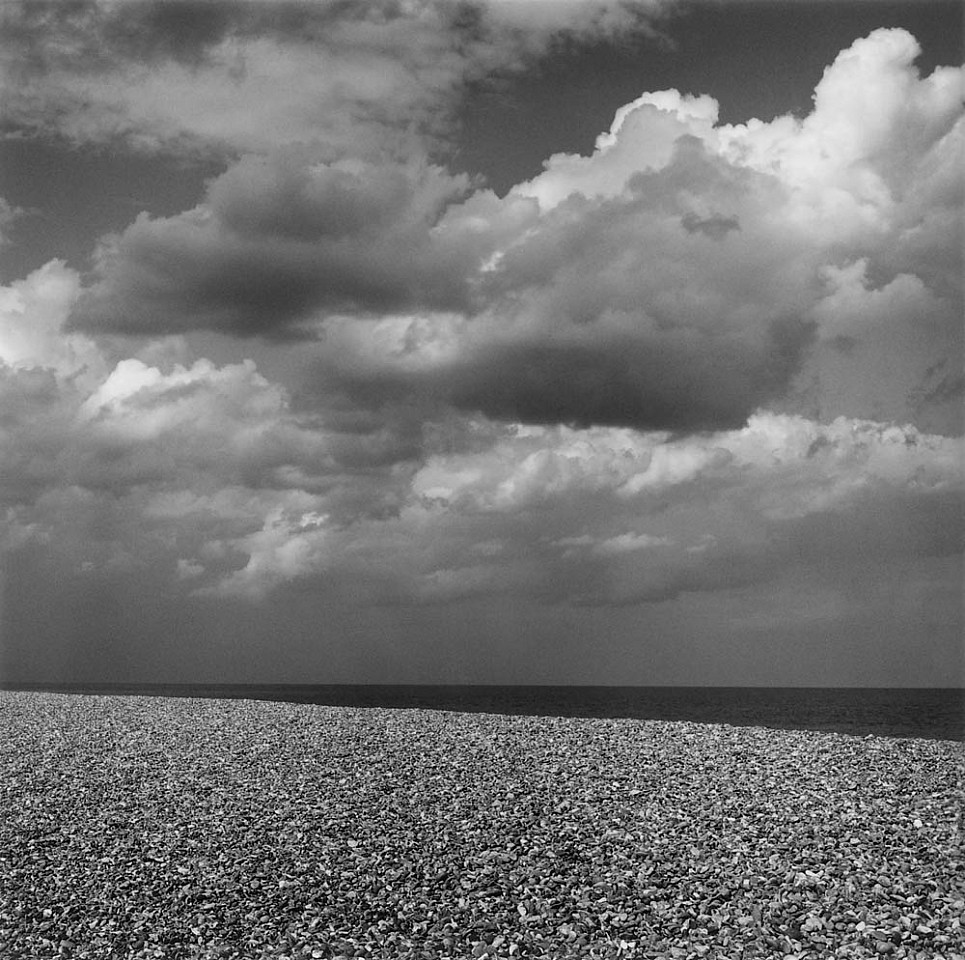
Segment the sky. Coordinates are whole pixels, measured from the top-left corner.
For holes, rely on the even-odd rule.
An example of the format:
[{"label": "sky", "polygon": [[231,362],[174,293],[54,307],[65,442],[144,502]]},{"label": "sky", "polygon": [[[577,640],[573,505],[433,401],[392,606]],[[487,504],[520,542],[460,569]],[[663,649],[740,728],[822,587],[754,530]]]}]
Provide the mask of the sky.
[{"label": "sky", "polygon": [[0,5],[0,680],[11,682],[501,683],[834,686],[958,686],[963,683],[963,16],[959,2],[644,0],[250,0],[28,0]]}]

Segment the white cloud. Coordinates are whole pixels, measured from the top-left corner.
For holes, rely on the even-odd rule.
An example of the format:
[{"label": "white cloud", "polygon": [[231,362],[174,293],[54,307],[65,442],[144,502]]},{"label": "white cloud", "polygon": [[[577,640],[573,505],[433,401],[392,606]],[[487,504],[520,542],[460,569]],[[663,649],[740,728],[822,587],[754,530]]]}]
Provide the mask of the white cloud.
[{"label": "white cloud", "polygon": [[61,261],[50,262],[27,277],[0,288],[0,362],[14,369],[49,368],[62,377],[100,373],[101,355],[90,339],[83,334],[62,335],[61,328],[81,291],[80,276]]},{"label": "white cloud", "polygon": [[217,584],[201,591],[222,596],[232,596],[255,600],[262,599],[273,587],[307,574],[318,575],[324,571],[328,560],[326,548],[326,516],[313,511],[296,516],[286,516],[284,510],[276,509],[268,515],[260,529],[236,541],[234,547],[249,556],[244,567],[225,576]]},{"label": "white cloud", "polygon": [[300,561],[299,536],[320,527],[323,513],[339,522],[389,510],[407,476],[401,466],[414,455],[410,440],[398,433],[390,419],[380,424],[335,417],[332,428],[318,412],[293,413],[287,391],[263,377],[251,361],[219,366],[204,358],[181,364],[186,345],[149,345],[140,353],[157,363],[131,357],[115,361],[109,348],[79,335],[59,336],[57,328],[79,287],[76,275],[55,262],[1,293],[6,322],[0,340],[4,362],[0,364],[0,458],[4,465],[0,502],[5,550],[31,543],[62,559],[69,570],[95,576],[152,567],[158,575],[196,590],[220,581],[260,582],[279,569],[278,582],[296,574]]},{"label": "white cloud", "polygon": [[613,197],[623,193],[631,176],[638,173],[662,169],[671,162],[677,141],[687,135],[709,140],[718,116],[718,103],[711,97],[681,95],[676,89],[644,94],[617,110],[609,131],[598,136],[594,153],[590,157],[568,154],[556,154],[544,162],[545,171],[537,177],[514,188],[514,193],[537,198],[543,210],[551,209],[574,193],[587,197]]},{"label": "white cloud", "polygon": [[[436,453],[414,476],[399,514],[319,531],[301,526],[296,513],[235,544],[251,556],[247,566],[215,589],[257,595],[283,581],[286,571],[299,578],[345,576],[371,584],[368,596],[396,602],[436,602],[505,593],[551,602],[619,604],[669,600],[685,592],[717,591],[764,582],[798,566],[818,570],[849,564],[864,551],[875,558],[943,556],[960,548],[961,441],[919,434],[913,429],[842,419],[825,426],[797,417],[761,414],[742,430],[676,440],[609,429],[580,432],[556,428],[502,433],[487,448],[457,455]],[[656,463],[676,460],[692,467],[641,482]]]},{"label": "white cloud", "polygon": [[602,556],[614,556],[671,544],[670,538],[662,536],[654,536],[644,533],[627,532],[606,539],[594,545],[593,553]]},{"label": "white cloud", "polygon": [[723,155],[758,170],[776,175],[791,189],[790,201],[784,213],[790,223],[807,231],[816,241],[861,244],[876,248],[885,238],[893,242],[895,227],[901,223],[905,199],[920,188],[920,178],[948,138],[958,136],[962,120],[963,69],[944,66],[921,78],[913,62],[921,50],[915,38],[902,29],[877,29],[842,52],[826,70],[814,93],[814,111],[801,122],[785,116],[767,124],[757,121],[721,129],[716,133]]}]

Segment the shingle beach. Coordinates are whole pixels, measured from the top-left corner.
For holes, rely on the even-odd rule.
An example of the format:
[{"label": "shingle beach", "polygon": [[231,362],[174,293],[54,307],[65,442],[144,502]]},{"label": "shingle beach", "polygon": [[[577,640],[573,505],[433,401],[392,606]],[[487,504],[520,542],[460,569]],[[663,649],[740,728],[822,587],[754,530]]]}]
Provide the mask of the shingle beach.
[{"label": "shingle beach", "polygon": [[719,957],[964,957],[965,872],[962,820],[963,744],[642,720],[540,718],[239,701],[0,692],[0,956],[6,958],[222,958]]}]

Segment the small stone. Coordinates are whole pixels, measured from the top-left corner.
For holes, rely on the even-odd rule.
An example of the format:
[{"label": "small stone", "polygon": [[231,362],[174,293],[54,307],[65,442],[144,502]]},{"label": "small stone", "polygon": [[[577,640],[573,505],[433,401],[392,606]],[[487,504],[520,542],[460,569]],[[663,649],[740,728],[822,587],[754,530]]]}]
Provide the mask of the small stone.
[{"label": "small stone", "polygon": [[[908,839],[907,827],[929,815],[929,826],[952,825],[956,809],[948,775],[951,744],[630,720],[511,717],[421,711],[111,697],[62,699],[0,692],[0,869],[15,899],[0,918],[6,954],[54,957],[70,935],[75,959],[117,955],[113,945],[126,935],[125,956],[148,958],[161,943],[168,957],[256,956],[280,960],[406,956],[414,958],[619,957],[881,957],[925,960],[959,941],[962,898],[934,881],[951,862],[942,846]],[[21,758],[42,756],[46,729],[69,731],[55,780],[43,763],[33,771]],[[40,815],[83,825],[64,840],[28,841],[22,837],[48,836]],[[737,749],[760,762],[733,768]],[[177,903],[180,916],[165,916],[163,902]],[[757,850],[748,848],[748,823],[754,823]],[[915,791],[895,790],[899,778],[915,784]],[[138,903],[125,920],[118,908]]]}]

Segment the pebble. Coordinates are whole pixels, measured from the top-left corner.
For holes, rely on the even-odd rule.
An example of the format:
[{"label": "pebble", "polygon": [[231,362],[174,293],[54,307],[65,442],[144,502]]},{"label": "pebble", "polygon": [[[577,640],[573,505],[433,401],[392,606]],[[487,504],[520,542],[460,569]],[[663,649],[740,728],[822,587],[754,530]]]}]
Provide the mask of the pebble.
[{"label": "pebble", "polygon": [[827,957],[937,957],[961,960],[965,867],[960,818],[964,751],[960,743],[642,720],[524,717],[256,702],[2,692],[0,696],[0,957],[138,960],[149,957],[320,960],[339,958],[504,958]]}]

